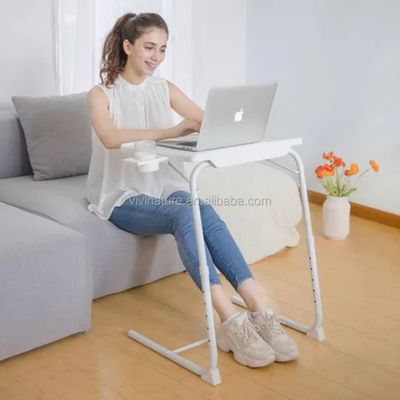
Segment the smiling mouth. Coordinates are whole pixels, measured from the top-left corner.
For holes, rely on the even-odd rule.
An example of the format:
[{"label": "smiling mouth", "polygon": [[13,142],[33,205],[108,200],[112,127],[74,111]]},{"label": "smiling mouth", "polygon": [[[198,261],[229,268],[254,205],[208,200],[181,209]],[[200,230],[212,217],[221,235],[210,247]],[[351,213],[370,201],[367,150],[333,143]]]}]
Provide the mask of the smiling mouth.
[{"label": "smiling mouth", "polygon": [[145,62],[147,65],[154,69],[155,67],[156,69],[156,65],[154,64],[148,63],[150,62]]}]

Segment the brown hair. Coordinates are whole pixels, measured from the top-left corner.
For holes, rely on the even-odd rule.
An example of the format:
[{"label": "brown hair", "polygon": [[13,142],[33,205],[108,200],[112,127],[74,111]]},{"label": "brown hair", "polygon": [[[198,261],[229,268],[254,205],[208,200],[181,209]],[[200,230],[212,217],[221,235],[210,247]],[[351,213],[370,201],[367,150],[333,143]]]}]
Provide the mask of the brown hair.
[{"label": "brown hair", "polygon": [[106,37],[103,48],[100,70],[100,75],[101,83],[107,86],[112,85],[120,72],[122,71],[126,63],[128,57],[123,48],[123,41],[127,40],[133,45],[137,39],[145,33],[148,29],[156,27],[165,30],[168,36],[169,34],[168,28],[164,19],[158,13],[142,13],[138,14],[128,13],[120,17]]}]

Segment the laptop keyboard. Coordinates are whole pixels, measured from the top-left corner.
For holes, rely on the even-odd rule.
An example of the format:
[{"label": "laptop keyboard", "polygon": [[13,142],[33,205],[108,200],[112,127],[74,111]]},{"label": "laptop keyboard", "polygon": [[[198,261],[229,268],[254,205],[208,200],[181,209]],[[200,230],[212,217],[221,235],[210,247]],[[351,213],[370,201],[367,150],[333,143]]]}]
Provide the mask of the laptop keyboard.
[{"label": "laptop keyboard", "polygon": [[191,147],[195,147],[197,145],[197,141],[182,141],[184,142],[180,142],[176,143],[179,145],[183,145]]}]

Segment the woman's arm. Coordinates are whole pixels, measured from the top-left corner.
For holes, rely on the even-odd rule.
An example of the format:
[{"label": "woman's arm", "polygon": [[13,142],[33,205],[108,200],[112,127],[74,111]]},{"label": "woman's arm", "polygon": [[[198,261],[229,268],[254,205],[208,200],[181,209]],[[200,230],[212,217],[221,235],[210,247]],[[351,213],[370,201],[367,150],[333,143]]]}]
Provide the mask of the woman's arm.
[{"label": "woman's arm", "polygon": [[171,108],[176,112],[183,118],[193,118],[201,124],[203,119],[204,111],[188,97],[175,85],[171,82],[167,80],[169,88],[170,94]]},{"label": "woman's arm", "polygon": [[108,149],[119,149],[123,143],[145,140],[159,140],[169,138],[177,137],[185,133],[182,125],[167,129],[152,130],[136,129],[116,129],[113,122],[109,114],[108,105],[108,98],[102,89],[96,86],[88,92],[87,99],[88,106],[92,125],[101,143]]}]

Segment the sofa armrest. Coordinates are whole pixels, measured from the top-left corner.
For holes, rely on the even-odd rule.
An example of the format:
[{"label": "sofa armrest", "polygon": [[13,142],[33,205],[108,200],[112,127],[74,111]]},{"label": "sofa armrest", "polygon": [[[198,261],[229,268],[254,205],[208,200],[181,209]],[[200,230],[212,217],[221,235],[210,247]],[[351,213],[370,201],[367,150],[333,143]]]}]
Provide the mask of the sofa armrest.
[{"label": "sofa armrest", "polygon": [[42,217],[0,202],[0,217],[2,221],[0,225],[0,304],[0,361],[13,356],[39,347],[77,333],[88,331],[90,327],[93,292],[92,255],[88,238],[80,233]]}]

